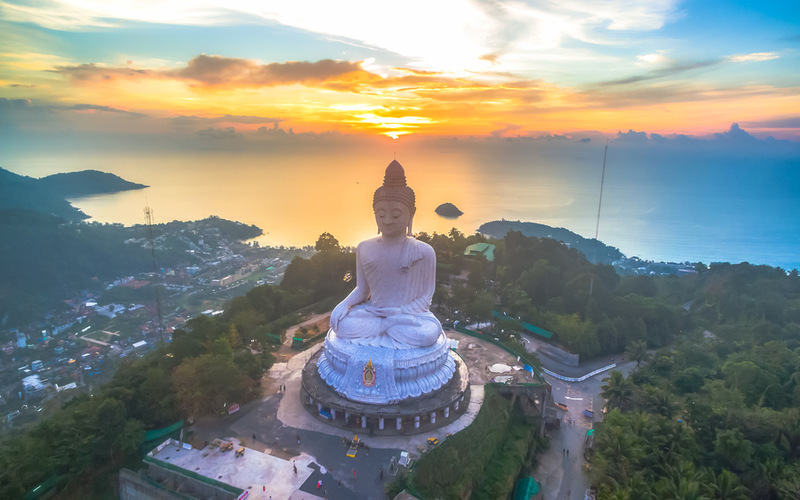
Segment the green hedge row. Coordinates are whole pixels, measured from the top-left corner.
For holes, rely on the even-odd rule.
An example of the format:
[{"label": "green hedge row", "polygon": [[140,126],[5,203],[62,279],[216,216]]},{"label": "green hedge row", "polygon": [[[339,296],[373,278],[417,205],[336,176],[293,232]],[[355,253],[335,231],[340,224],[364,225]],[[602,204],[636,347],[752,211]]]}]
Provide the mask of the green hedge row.
[{"label": "green hedge row", "polygon": [[464,430],[450,437],[439,446],[423,456],[418,462],[408,479],[408,489],[423,498],[463,499],[468,497],[479,498],[505,498],[511,493],[522,466],[533,456],[538,445],[537,436],[537,420],[525,417],[520,409],[512,406],[511,402],[495,392],[493,387],[486,385],[484,404],[474,422]]}]

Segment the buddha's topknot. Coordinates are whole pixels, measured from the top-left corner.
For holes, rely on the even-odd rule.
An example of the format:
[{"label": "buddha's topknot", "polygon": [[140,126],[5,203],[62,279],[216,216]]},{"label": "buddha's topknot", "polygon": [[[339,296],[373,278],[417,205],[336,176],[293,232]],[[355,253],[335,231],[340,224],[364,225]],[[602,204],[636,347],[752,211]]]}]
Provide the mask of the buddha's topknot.
[{"label": "buddha's topknot", "polygon": [[408,207],[410,213],[413,215],[415,211],[415,195],[413,190],[407,185],[404,170],[400,163],[393,159],[386,169],[383,185],[375,191],[373,199],[373,207],[380,201],[396,201],[402,203]]}]

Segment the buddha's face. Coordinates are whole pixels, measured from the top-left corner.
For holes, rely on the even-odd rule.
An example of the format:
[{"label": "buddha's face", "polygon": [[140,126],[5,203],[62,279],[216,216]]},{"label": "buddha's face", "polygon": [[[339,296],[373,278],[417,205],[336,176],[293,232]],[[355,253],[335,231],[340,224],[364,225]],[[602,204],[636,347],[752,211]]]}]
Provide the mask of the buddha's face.
[{"label": "buddha's face", "polygon": [[377,225],[380,233],[387,237],[398,237],[406,234],[413,215],[409,212],[409,208],[403,202],[382,200],[375,203],[374,210]]}]

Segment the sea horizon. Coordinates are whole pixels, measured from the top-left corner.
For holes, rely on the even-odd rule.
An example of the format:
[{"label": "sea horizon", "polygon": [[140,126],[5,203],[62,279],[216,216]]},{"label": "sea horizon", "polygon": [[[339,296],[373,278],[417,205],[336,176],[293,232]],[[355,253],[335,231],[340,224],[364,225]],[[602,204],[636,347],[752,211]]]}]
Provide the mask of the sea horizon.
[{"label": "sea horizon", "polygon": [[[93,221],[129,225],[144,224],[144,206],[150,206],[156,223],[202,219],[212,215],[257,226],[264,231],[258,243],[271,246],[312,246],[323,231],[333,234],[342,245],[352,246],[377,234],[371,207],[373,191],[381,184],[386,166],[395,158],[404,166],[408,183],[416,191],[417,209],[414,232],[447,233],[454,227],[469,235],[485,222],[500,220],[531,222],[566,228],[588,239],[595,236],[605,144],[581,142],[565,146],[546,141],[522,141],[478,146],[466,142],[405,147],[345,148],[301,153],[208,151],[174,154],[19,156],[5,159],[2,166],[18,174],[39,178],[53,173],[93,169],[113,173],[129,181],[145,184],[149,188],[69,199]],[[800,167],[795,155],[799,145],[788,142],[789,156],[743,155],[737,151],[709,154],[630,144],[614,140],[608,151],[597,239],[631,257],[664,262],[742,262],[792,269],[800,268],[800,220]],[[454,203],[465,214],[456,219],[443,218],[433,211],[444,202]]]}]

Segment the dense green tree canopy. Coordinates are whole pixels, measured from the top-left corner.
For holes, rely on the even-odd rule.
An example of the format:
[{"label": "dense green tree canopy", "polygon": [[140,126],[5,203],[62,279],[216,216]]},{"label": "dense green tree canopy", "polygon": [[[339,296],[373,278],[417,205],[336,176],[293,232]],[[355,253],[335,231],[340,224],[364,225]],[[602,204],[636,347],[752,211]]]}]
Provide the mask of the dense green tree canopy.
[{"label": "dense green tree canopy", "polygon": [[[600,499],[626,497],[636,488],[655,493],[655,498],[764,499],[797,499],[800,491],[800,393],[796,390],[800,377],[800,333],[795,313],[800,297],[800,285],[797,275],[762,266],[715,264],[677,284],[672,279],[656,281],[659,292],[652,300],[667,292],[669,301],[683,301],[691,319],[669,347],[658,350],[650,363],[645,358],[628,379],[612,371],[603,387],[609,408],[621,408],[610,412],[595,433],[595,458],[591,465],[593,481],[600,487]],[[636,362],[643,348],[638,342],[630,345],[626,355]],[[646,439],[637,440],[642,428],[650,429]],[[628,405],[623,404],[625,394],[631,395]]]}]

